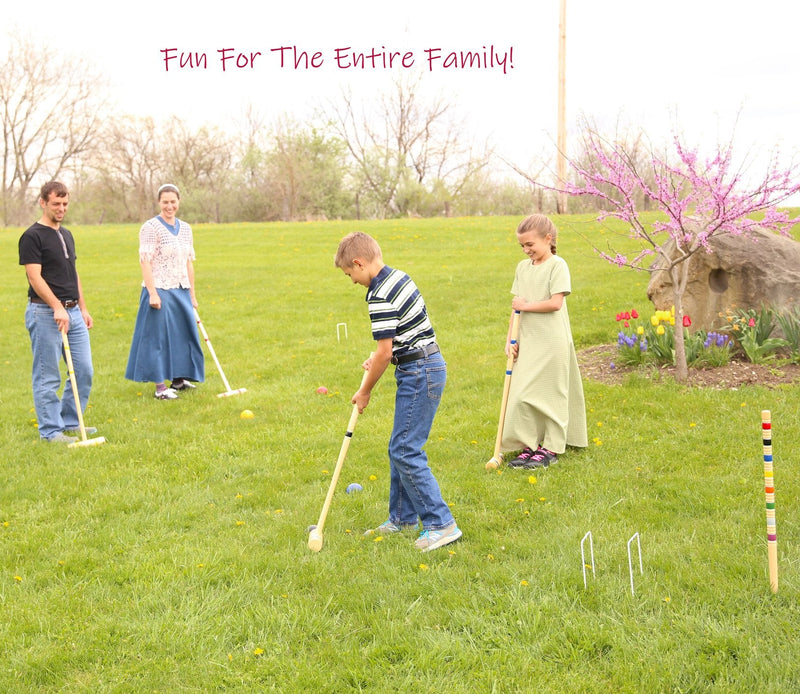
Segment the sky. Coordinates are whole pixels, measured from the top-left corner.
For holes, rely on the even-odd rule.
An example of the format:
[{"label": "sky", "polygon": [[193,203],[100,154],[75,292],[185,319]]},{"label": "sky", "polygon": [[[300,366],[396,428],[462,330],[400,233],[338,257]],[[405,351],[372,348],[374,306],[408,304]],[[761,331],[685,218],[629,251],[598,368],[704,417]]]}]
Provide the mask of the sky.
[{"label": "sky", "polygon": [[[60,53],[79,56],[108,80],[110,95],[119,113],[161,118],[174,113],[190,123],[235,127],[249,105],[269,120],[288,114],[301,119],[348,88],[357,100],[369,100],[388,89],[399,74],[420,78],[422,94],[444,96],[465,121],[465,133],[479,140],[489,139],[504,158],[522,167],[555,152],[557,118],[559,0],[408,0],[396,3],[360,0],[226,1],[142,0],[121,6],[89,0],[58,3],[41,0],[34,11],[18,2],[2,9],[1,52],[12,29]],[[566,119],[570,139],[583,115],[609,133],[618,126],[643,129],[656,145],[668,141],[674,131],[681,132],[686,143],[704,150],[734,139],[736,152],[762,152],[780,147],[786,160],[800,152],[800,102],[795,95],[800,63],[800,43],[795,38],[800,6],[786,0],[741,5],[705,0],[678,0],[657,4],[633,0],[566,0]],[[378,53],[375,68],[354,67],[352,53]],[[480,65],[461,67],[457,59],[463,51],[481,55]],[[204,54],[206,65],[180,67],[179,60]],[[383,68],[383,55],[396,54],[394,68]]]}]

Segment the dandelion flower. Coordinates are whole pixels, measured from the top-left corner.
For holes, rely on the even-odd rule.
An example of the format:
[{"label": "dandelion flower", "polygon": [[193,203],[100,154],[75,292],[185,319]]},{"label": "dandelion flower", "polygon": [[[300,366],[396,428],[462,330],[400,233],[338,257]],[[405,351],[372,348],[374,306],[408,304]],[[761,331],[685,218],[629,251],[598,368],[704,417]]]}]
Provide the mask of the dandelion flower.
[{"label": "dandelion flower", "polygon": [[537,478],[533,475],[532,475],[528,477],[528,480],[529,484],[533,485],[537,483]]},{"label": "dandelion flower", "polygon": [[265,651],[261,648],[257,648],[253,650],[254,655],[259,656],[263,655]]},{"label": "dandelion flower", "polygon": [[429,566],[423,563],[419,565],[419,569],[422,571],[426,571],[429,570]]},{"label": "dandelion flower", "polygon": [[521,581],[520,582],[520,586],[527,586],[529,585],[528,581],[524,580],[523,580]]}]

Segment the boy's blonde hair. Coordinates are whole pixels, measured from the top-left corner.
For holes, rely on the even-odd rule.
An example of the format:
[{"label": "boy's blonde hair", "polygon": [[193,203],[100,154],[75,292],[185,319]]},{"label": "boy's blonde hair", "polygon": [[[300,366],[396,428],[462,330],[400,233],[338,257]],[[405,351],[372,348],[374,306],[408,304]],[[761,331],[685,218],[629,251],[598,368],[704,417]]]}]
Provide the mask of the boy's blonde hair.
[{"label": "boy's blonde hair", "polygon": [[535,232],[538,237],[543,238],[550,234],[551,236],[551,243],[550,245],[551,251],[555,256],[556,252],[557,230],[551,219],[543,214],[532,214],[522,220],[517,227],[516,234],[518,235],[532,231]]},{"label": "boy's blonde hair", "polygon": [[349,234],[342,239],[339,245],[334,261],[337,268],[341,269],[352,268],[354,259],[359,258],[369,262],[377,258],[382,258],[382,253],[379,245],[375,239],[364,232],[357,231]]}]

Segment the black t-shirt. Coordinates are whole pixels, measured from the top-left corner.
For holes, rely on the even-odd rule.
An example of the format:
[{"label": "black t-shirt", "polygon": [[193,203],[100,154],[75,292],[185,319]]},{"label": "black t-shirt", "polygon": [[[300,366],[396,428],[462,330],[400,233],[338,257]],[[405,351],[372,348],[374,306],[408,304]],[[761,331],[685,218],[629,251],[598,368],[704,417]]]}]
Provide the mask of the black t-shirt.
[{"label": "black t-shirt", "polygon": [[[74,239],[70,231],[62,226],[58,231],[36,222],[23,233],[19,241],[19,265],[38,264],[42,266],[42,276],[59,301],[74,300],[79,299],[78,278],[75,263],[76,257]],[[37,296],[29,284],[28,296],[33,299]]]}]

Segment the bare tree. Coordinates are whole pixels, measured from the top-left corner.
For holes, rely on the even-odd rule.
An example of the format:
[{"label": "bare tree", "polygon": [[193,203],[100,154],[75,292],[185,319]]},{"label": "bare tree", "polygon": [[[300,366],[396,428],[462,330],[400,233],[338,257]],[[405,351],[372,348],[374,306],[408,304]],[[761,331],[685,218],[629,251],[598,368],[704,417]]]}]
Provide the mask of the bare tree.
[{"label": "bare tree", "polygon": [[101,217],[107,216],[120,221],[137,221],[151,216],[155,191],[165,175],[163,169],[163,153],[160,149],[158,128],[152,118],[123,117],[108,121],[100,133],[99,138],[102,145],[90,160],[94,183],[91,187],[97,197],[104,201]]},{"label": "bare tree", "polygon": [[27,213],[25,202],[29,189],[41,180],[61,177],[67,167],[91,149],[106,100],[101,78],[81,59],[56,55],[46,48],[39,47],[31,40],[12,34],[9,51],[0,64],[0,117],[4,146],[2,164],[2,216],[5,224],[20,222],[23,212]]},{"label": "bare tree", "polygon": [[408,205],[414,195],[401,195],[404,189],[422,188],[430,192],[435,186],[448,197],[456,195],[469,177],[486,167],[492,154],[487,148],[477,154],[464,134],[463,123],[454,118],[452,105],[441,95],[424,102],[419,93],[421,77],[415,79],[399,77],[393,83],[392,90],[375,101],[377,107],[372,111],[356,104],[350,92],[344,91],[339,102],[331,103],[328,113],[333,128],[346,145],[357,167],[359,179],[359,200],[371,202],[374,216],[382,217],[412,212]]}]

